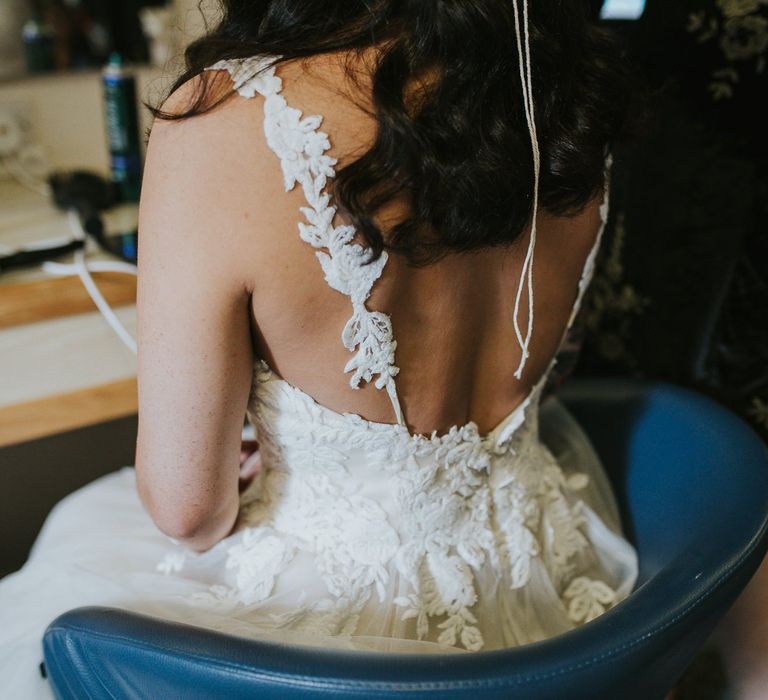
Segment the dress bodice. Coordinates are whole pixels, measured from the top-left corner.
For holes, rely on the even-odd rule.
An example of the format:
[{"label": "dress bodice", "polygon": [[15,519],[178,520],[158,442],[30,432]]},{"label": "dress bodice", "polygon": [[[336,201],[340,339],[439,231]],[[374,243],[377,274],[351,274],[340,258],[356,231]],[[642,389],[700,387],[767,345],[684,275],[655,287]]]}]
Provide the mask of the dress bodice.
[{"label": "dress bodice", "polygon": [[[318,566],[333,597],[353,600],[356,614],[375,588],[380,602],[385,603],[385,585],[393,572],[409,582],[410,592],[393,600],[409,616],[416,616],[419,635],[427,635],[431,618],[445,616],[437,642],[449,646],[460,644],[471,650],[482,648],[483,638],[470,610],[477,600],[475,574],[484,564],[513,589],[529,584],[531,558],[546,555],[549,573],[575,620],[582,621],[601,604],[584,606],[582,593],[568,587],[572,556],[589,544],[579,529],[583,522],[580,504],[574,493],[586,484],[586,476],[577,472],[566,477],[546,447],[538,440],[537,409],[541,385],[489,433],[481,436],[472,421],[443,435],[411,435],[404,426],[370,422],[354,414],[340,414],[316,403],[310,396],[276,376],[262,361],[256,367],[249,414],[256,428],[265,469],[244,498],[244,521],[255,528],[252,543],[240,545],[231,561],[241,575],[239,596],[250,602],[267,591],[298,548],[308,547],[320,561]],[[274,558],[264,561],[261,535],[264,523],[293,540],[275,539]],[[602,604],[612,602],[612,592],[601,586]],[[542,537],[548,538],[546,547],[539,546]]]},{"label": "dress bodice", "polygon": [[[354,241],[354,227],[333,225],[336,210],[324,186],[335,173],[328,136],[319,130],[321,116],[303,116],[280,95],[282,84],[269,57],[222,60],[209,68],[228,71],[240,96],[264,96],[264,129],[268,144],[280,160],[286,191],[300,185],[307,200],[298,234],[314,249],[328,285],[351,299],[351,317],[342,332],[342,342],[352,354],[346,368],[353,388],[370,381],[389,395],[397,423],[374,423],[354,414],[332,411],[280,377],[263,360],[256,361],[247,411],[260,445],[263,469],[241,498],[242,530],[214,547],[225,557],[232,583],[212,586],[208,594],[224,605],[258,606],[269,600],[298,555],[309,556],[326,593],[271,616],[274,626],[337,635],[352,634],[374,597],[399,609],[400,620],[414,620],[417,639],[433,638],[443,647],[484,648],[485,642],[476,607],[481,579],[502,582],[504,590],[521,590],[531,583],[532,570],[543,572],[573,623],[591,620],[616,600],[616,593],[605,581],[582,574],[578,566],[591,546],[585,528],[585,513],[577,492],[588,483],[585,473],[565,474],[538,435],[539,398],[555,357],[522,403],[484,436],[472,421],[440,435],[412,435],[405,424],[397,392],[396,344],[389,315],[366,306],[372,287],[386,266],[387,254],[366,266],[367,250]],[[586,260],[565,337],[591,277],[603,228]],[[160,565],[166,571],[180,571],[191,554],[176,551]],[[608,204],[607,191],[600,211],[604,227]],[[397,593],[387,600],[395,578]]]}]

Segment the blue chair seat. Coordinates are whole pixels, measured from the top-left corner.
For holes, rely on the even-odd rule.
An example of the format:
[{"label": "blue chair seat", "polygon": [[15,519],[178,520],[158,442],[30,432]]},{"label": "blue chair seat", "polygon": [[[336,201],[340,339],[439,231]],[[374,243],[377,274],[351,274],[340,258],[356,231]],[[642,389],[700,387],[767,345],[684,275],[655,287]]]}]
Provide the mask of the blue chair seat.
[{"label": "blue chair seat", "polygon": [[589,434],[607,470],[617,494],[626,534],[639,551],[640,575],[635,591],[625,600],[596,619],[562,635],[522,647],[457,655],[412,655],[343,651],[260,642],[104,607],[83,607],[63,614],[50,624],[43,639],[45,663],[52,688],[60,700],[165,698],[204,699],[438,698],[442,700],[477,698],[492,700],[663,700],[755,572],[768,548],[768,451],[752,430],[731,412],[699,394],[670,385],[608,380],[572,381],[559,395]]}]

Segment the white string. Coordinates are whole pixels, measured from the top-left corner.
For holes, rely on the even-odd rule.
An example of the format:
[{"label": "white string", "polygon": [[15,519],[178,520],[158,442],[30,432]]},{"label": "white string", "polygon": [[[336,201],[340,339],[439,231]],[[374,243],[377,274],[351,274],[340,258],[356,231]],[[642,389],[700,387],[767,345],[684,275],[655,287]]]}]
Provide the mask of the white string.
[{"label": "white string", "polygon": [[[84,250],[80,248],[74,252],[74,264],[66,265],[49,261],[43,263],[42,269],[50,274],[63,275],[78,275],[93,301],[106,320],[122,341],[133,353],[137,354],[137,342],[122,323],[101,293],[91,275],[89,271],[99,269],[111,269],[136,274],[138,266],[111,262],[107,264],[100,261],[86,262]],[[74,239],[85,240],[86,236],[78,214],[73,210],[68,210],[68,220]]]},{"label": "white string", "polygon": [[100,292],[91,275],[85,260],[85,254],[82,249],[78,249],[74,253],[75,264],[78,269],[78,274],[89,295],[105,319],[116,333],[120,339],[134,355],[137,354],[137,345],[136,341],[117,316],[111,307]]},{"label": "white string", "polygon": [[[86,262],[87,268],[90,272],[117,272],[137,275],[137,265],[126,262],[106,260],[90,260]],[[54,261],[46,261],[42,263],[41,269],[50,274],[61,276],[72,276],[78,274],[76,265],[69,263],[62,263]]]},{"label": "white string", "polygon": [[[521,33],[518,0],[512,0],[515,17],[515,28],[519,62],[520,76],[523,92],[523,102],[532,148],[534,172],[533,207],[529,245],[524,261],[515,301],[513,324],[518,342],[521,348],[521,360],[514,376],[519,380],[529,355],[529,347],[533,329],[533,281],[532,276],[534,252],[536,242],[540,171],[541,166],[539,146],[535,121],[530,46],[528,7],[528,0],[523,0],[523,22],[524,28]],[[527,280],[528,294],[528,319],[526,337],[523,339],[518,320],[521,296]]]}]

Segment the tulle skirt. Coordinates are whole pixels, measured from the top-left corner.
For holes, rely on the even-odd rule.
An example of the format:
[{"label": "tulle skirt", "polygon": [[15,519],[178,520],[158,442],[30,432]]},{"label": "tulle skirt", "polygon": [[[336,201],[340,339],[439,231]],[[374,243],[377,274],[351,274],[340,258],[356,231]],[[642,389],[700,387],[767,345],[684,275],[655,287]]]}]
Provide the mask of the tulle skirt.
[{"label": "tulle skirt", "polygon": [[[386,603],[407,593],[406,584],[395,572],[386,583],[383,604],[374,593],[363,607],[353,633],[345,632],[343,615],[328,629],[328,615],[314,633],[292,631],[284,624],[287,616],[296,615],[297,603],[329,597],[327,589],[316,574],[311,553],[299,551],[285,574],[277,577],[271,595],[256,606],[234,605],[211,594],[211,586],[226,583],[225,551],[233,542],[225,540],[186,564],[179,574],[160,572],[156,567],[169,551],[170,539],[157,529],[138,501],[133,466],[126,466],[87,485],[60,501],[49,514],[23,569],[0,580],[0,697],[29,700],[54,697],[40,670],[43,630],[59,614],[82,605],[106,605],[253,638],[337,648],[416,653],[473,653],[461,648],[440,646],[434,639],[417,639],[415,618],[402,619],[403,609]],[[579,573],[605,581],[616,593],[614,605],[629,596],[636,582],[638,570],[637,553],[624,536],[613,490],[586,435],[561,403],[551,396],[540,407],[541,436],[567,476],[576,471],[589,475],[589,483],[577,493],[584,503],[585,533],[592,546],[576,562]],[[473,609],[485,641],[484,650],[535,642],[570,630],[575,626],[541,562],[534,558],[529,583],[520,589],[499,591],[499,581],[489,568],[476,573],[478,601]],[[498,628],[499,605],[504,607],[505,630]],[[228,540],[244,535],[236,532]]]}]

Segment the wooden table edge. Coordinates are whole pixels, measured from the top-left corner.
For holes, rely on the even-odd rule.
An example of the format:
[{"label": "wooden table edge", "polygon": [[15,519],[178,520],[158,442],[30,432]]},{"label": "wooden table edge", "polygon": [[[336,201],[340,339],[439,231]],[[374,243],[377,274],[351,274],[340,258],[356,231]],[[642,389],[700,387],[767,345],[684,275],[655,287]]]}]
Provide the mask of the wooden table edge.
[{"label": "wooden table edge", "polygon": [[0,407],[0,447],[28,441],[136,414],[138,409],[137,377],[131,377],[74,391],[50,395],[41,398]]}]

